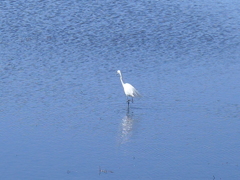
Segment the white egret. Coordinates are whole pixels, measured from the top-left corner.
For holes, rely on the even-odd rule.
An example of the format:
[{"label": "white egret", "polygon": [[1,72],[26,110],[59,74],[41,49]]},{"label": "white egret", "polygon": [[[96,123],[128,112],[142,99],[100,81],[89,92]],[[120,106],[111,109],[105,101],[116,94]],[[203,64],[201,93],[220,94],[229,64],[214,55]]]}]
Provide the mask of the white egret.
[{"label": "white egret", "polygon": [[122,84],[125,94],[126,95],[128,104],[129,104],[128,96],[132,97],[132,103],[133,101],[133,97],[141,96],[139,92],[130,84],[128,83],[124,83],[122,79],[122,75],[120,70],[117,71],[117,72],[120,76],[120,80]]}]

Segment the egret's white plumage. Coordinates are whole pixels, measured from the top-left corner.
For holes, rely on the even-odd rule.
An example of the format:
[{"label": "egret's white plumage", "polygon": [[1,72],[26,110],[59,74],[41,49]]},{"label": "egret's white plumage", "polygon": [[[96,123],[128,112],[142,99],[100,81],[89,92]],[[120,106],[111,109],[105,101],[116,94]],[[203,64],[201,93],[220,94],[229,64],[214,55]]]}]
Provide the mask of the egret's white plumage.
[{"label": "egret's white plumage", "polygon": [[[120,70],[117,71],[117,72],[120,76],[120,80],[122,84],[125,94],[127,97],[129,96],[133,98],[134,97],[141,96],[139,92],[130,84],[128,83],[124,83],[122,79],[122,75]],[[132,100],[133,102],[133,99]]]}]

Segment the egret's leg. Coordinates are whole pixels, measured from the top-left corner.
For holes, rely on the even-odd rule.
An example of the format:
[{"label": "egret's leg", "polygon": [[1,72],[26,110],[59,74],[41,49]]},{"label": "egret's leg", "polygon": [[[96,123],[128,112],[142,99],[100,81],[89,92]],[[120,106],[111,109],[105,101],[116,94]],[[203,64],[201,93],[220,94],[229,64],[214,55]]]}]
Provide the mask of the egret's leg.
[{"label": "egret's leg", "polygon": [[132,104],[133,102],[133,96],[132,98]]},{"label": "egret's leg", "polygon": [[126,96],[128,104],[129,104],[130,100],[129,101],[128,96]]}]

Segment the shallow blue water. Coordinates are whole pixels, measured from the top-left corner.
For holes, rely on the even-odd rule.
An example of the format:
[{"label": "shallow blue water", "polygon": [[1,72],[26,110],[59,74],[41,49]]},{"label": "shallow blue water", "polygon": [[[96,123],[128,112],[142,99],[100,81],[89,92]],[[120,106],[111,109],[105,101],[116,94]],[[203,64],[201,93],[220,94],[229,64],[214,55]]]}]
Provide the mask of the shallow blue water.
[{"label": "shallow blue water", "polygon": [[[79,1],[75,0],[65,1],[1,1],[0,54],[0,122],[1,160],[0,165],[1,179],[133,179],[240,179],[239,163],[240,113],[240,39],[240,5],[237,0],[225,1],[183,1],[179,2],[163,1]],[[119,78],[116,72],[119,68],[122,72],[124,81],[132,84],[143,94],[141,98],[135,99],[128,112],[126,100]]]}]

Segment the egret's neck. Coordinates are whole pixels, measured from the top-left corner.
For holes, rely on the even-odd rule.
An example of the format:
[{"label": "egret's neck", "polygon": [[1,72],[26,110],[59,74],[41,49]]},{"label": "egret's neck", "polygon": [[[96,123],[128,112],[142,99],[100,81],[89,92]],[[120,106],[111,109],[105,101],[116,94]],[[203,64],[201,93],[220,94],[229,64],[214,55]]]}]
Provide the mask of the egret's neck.
[{"label": "egret's neck", "polygon": [[122,79],[122,75],[120,73],[120,80],[123,86],[124,86],[124,83]]}]

